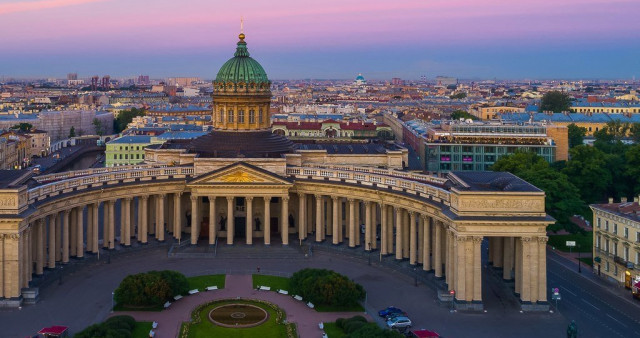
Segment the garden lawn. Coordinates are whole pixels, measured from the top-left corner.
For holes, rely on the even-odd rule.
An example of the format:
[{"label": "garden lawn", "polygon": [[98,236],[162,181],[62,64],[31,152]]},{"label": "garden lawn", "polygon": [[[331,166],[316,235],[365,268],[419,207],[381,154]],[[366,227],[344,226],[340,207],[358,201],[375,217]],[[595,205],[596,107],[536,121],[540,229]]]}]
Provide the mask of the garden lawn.
[{"label": "garden lawn", "polygon": [[131,337],[134,338],[145,338],[149,337],[149,333],[152,328],[152,322],[136,322],[135,326],[131,333]]},{"label": "garden lawn", "polygon": [[[191,326],[187,337],[214,337],[237,338],[251,338],[255,337],[266,338],[286,338],[286,330],[285,325],[276,323],[276,311],[267,305],[255,302],[235,300],[230,301],[216,302],[204,308],[197,314],[200,318],[200,323]],[[266,310],[269,314],[269,319],[264,323],[255,327],[238,329],[234,328],[227,328],[214,325],[208,318],[208,314],[214,308],[229,303],[246,303],[258,306]],[[181,326],[184,330],[185,325]],[[180,336],[182,338],[182,331]]]},{"label": "garden lawn", "polygon": [[549,236],[548,244],[558,250],[565,252],[569,252],[570,250],[566,245],[566,241],[576,241],[576,247],[571,248],[571,252],[592,252],[593,242],[593,232],[588,232],[584,235],[579,233],[575,234],[563,235],[553,235]]},{"label": "garden lawn", "polygon": [[225,282],[226,274],[219,274],[217,275],[209,275],[190,277],[187,278],[189,283],[189,290],[197,289],[201,291],[206,290],[206,287],[213,286],[217,286],[219,290],[225,288]]},{"label": "garden lawn", "polygon": [[327,323],[324,323],[324,332],[327,334],[328,338],[343,338],[347,335],[339,328],[338,328],[335,322],[331,322]]},{"label": "garden lawn", "polygon": [[315,310],[319,312],[364,312],[364,308],[359,304],[353,304],[349,306],[343,306],[335,305],[337,306],[321,305],[315,306]]},{"label": "garden lawn", "polygon": [[255,289],[259,286],[270,286],[272,291],[281,290],[285,290],[289,291],[290,289],[289,278],[285,277],[272,276],[266,275],[261,275],[256,274],[252,275],[253,283],[253,288]]}]

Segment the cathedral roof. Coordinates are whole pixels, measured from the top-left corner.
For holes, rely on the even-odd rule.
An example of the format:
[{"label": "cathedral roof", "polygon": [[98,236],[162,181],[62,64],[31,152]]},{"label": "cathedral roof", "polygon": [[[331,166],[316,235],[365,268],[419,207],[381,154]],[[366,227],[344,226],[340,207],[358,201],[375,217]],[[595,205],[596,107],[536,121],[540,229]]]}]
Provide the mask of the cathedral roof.
[{"label": "cathedral roof", "polygon": [[239,83],[257,83],[269,83],[267,75],[264,69],[257,61],[250,57],[245,40],[244,42],[245,35],[241,33],[239,36],[240,40],[237,44],[237,48],[233,58],[229,59],[219,70],[216,77],[215,82],[230,83],[228,82]]}]

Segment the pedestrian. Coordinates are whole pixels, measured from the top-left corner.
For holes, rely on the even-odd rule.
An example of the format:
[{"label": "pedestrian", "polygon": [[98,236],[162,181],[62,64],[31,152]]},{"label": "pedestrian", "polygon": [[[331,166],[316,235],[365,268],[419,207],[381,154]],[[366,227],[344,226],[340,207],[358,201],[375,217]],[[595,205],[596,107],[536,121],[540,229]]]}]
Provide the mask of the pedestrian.
[{"label": "pedestrian", "polygon": [[260,273],[260,267],[257,267],[257,273]]}]

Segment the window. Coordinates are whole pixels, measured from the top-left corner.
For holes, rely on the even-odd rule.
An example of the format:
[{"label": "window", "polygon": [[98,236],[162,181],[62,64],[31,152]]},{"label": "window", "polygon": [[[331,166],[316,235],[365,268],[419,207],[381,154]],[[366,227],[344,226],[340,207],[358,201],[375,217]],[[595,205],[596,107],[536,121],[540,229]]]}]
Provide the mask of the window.
[{"label": "window", "polygon": [[607,238],[605,241],[605,252],[609,253],[609,241]]},{"label": "window", "polygon": [[608,273],[609,269],[609,262],[608,261],[604,262],[606,263],[605,266],[605,271],[607,271]]},{"label": "window", "polygon": [[640,243],[640,232],[637,232],[636,235],[636,242]]},{"label": "window", "polygon": [[125,159],[128,159],[128,154],[125,154]]},{"label": "window", "polygon": [[244,109],[243,111],[242,109],[238,111],[238,123],[244,123]]},{"label": "window", "polygon": [[218,115],[218,122],[221,123],[223,122],[223,119],[224,111],[225,110],[221,109]]},{"label": "window", "polygon": [[617,247],[618,249],[617,243],[614,242],[613,245],[613,252],[614,256],[618,256],[618,252]]},{"label": "window", "polygon": [[229,123],[233,123],[234,121],[233,110],[231,109],[230,108],[227,112],[227,122]]},{"label": "window", "polygon": [[624,229],[624,236],[627,240],[629,237],[629,230],[626,226]]},{"label": "window", "polygon": [[597,219],[597,227],[600,228],[601,228],[601,219],[599,216]]},{"label": "window", "polygon": [[601,241],[601,237],[599,234],[596,238],[596,248],[600,248]]},{"label": "window", "polygon": [[640,252],[636,252],[636,264],[640,264]]},{"label": "window", "polygon": [[260,123],[263,122],[263,110],[264,109],[260,108],[259,107],[258,120]]},{"label": "window", "polygon": [[613,232],[615,234],[617,234],[617,223],[614,223]]},{"label": "window", "polygon": [[629,261],[629,247],[626,247],[625,245],[624,250],[624,259],[625,261]]},{"label": "window", "polygon": [[607,219],[605,222],[605,230],[608,231],[609,231],[609,223]]},{"label": "window", "polygon": [[249,109],[249,123],[254,124],[255,122],[255,112],[252,108],[250,111]]}]

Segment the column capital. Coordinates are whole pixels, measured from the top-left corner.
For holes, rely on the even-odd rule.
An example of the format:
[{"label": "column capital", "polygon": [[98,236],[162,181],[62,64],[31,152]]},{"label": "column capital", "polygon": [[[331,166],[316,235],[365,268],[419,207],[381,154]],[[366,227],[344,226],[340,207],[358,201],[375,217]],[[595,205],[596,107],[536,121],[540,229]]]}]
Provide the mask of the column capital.
[{"label": "column capital", "polygon": [[363,200],[362,203],[363,203],[365,207],[367,207],[372,203],[371,201]]},{"label": "column capital", "polygon": [[323,195],[321,194],[314,194],[314,197],[317,199],[321,199]]},{"label": "column capital", "polygon": [[198,198],[198,196],[192,195],[190,195],[190,199],[192,202],[196,202]]},{"label": "column capital", "polygon": [[306,193],[300,192],[299,191],[298,195],[301,199],[302,198],[306,197]]},{"label": "column capital", "polygon": [[211,203],[215,201],[215,199],[219,196],[213,195],[209,195],[208,198],[209,198],[209,202]]},{"label": "column capital", "polygon": [[473,242],[478,243],[482,242],[483,238],[482,236],[473,236],[472,238]]},{"label": "column capital", "polygon": [[431,217],[425,214],[420,214],[420,216],[425,222]]},{"label": "column capital", "polygon": [[464,242],[469,240],[470,238],[468,236],[464,236],[458,235],[456,236],[454,236],[455,241],[460,242]]},{"label": "column capital", "polygon": [[541,237],[537,237],[537,241],[541,244],[545,244],[547,243],[549,238],[545,236],[539,236]]},{"label": "column capital", "polygon": [[65,217],[69,216],[69,215],[71,211],[70,209],[67,209],[62,211]]},{"label": "column capital", "polygon": [[233,201],[234,197],[232,196],[227,196],[226,199],[229,203]]},{"label": "column capital", "polygon": [[252,201],[254,197],[252,196],[248,196],[244,198],[248,201]]},{"label": "column capital", "polygon": [[397,212],[398,212],[403,209],[402,207],[394,206],[393,205],[393,209]]},{"label": "column capital", "polygon": [[289,201],[290,197],[288,196],[282,196],[282,200],[285,201]]},{"label": "column capital", "polygon": [[164,194],[158,194],[157,196],[162,199],[165,199],[166,198],[166,194],[162,193]]},{"label": "column capital", "polygon": [[336,201],[342,197],[336,196],[330,196],[333,201]]},{"label": "column capital", "polygon": [[408,211],[409,215],[413,217],[415,217],[416,214],[418,214],[414,211]]},{"label": "column capital", "polygon": [[355,199],[353,198],[347,198],[348,202],[351,204],[353,204],[355,201]]},{"label": "column capital", "polygon": [[123,199],[127,202],[131,202],[133,199],[133,197],[126,197]]},{"label": "column capital", "polygon": [[272,198],[271,196],[265,196],[263,197],[266,202],[270,202]]},{"label": "column capital", "polygon": [[180,192],[176,192],[175,195],[178,196],[178,197],[182,195],[183,193],[181,190]]},{"label": "column capital", "polygon": [[532,237],[519,237],[519,240],[524,243],[527,243],[532,241]]},{"label": "column capital", "polygon": [[143,195],[138,197],[141,198],[141,199],[146,201],[147,199],[148,201],[149,196],[147,195]]},{"label": "column capital", "polygon": [[46,224],[45,223],[45,219],[44,218],[40,218],[35,221],[42,225]]}]

